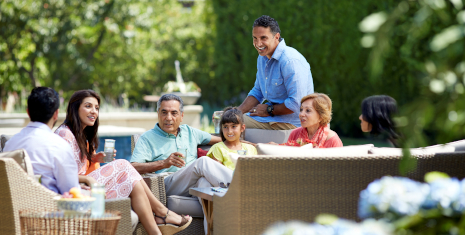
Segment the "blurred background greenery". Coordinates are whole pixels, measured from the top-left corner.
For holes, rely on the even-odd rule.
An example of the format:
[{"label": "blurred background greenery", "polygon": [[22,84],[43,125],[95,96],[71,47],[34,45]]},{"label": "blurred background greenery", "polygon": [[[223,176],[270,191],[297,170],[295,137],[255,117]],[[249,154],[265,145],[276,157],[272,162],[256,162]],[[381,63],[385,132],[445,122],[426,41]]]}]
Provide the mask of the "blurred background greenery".
[{"label": "blurred background greenery", "polygon": [[397,122],[405,136],[405,145],[415,147],[448,142],[464,138],[465,112],[464,85],[465,63],[464,56],[465,14],[462,0],[427,0],[409,1],[380,0],[314,1],[292,0],[285,1],[217,0],[102,0],[98,1],[42,0],[2,0],[0,5],[0,94],[3,112],[8,104],[8,97],[17,96],[16,110],[24,110],[27,95],[33,86],[49,86],[59,91],[65,100],[77,89],[93,89],[100,93],[108,106],[140,110],[153,110],[153,104],[143,101],[143,95],[158,95],[166,82],[175,80],[174,60],[180,60],[184,81],[195,81],[203,91],[199,102],[204,108],[204,112],[209,118],[213,111],[228,105],[239,105],[255,82],[257,51],[253,48],[251,33],[253,21],[261,15],[270,15],[278,21],[287,45],[295,48],[306,57],[312,68],[315,91],[328,94],[333,101],[333,119],[330,126],[340,135],[351,138],[359,138],[364,136],[360,129],[360,104],[364,97],[379,94],[390,95],[396,99],[401,110]]}]

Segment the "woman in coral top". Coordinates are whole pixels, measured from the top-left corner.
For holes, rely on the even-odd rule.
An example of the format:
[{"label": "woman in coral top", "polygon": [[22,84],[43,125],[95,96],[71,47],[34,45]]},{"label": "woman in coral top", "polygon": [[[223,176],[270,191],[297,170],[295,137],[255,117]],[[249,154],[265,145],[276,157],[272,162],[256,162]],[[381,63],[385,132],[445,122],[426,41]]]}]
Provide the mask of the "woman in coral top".
[{"label": "woman in coral top", "polygon": [[[99,143],[97,134],[98,130],[98,120],[100,101],[98,94],[91,90],[82,90],[74,93],[69,102],[65,121],[55,132],[68,142],[74,151],[75,160],[79,170],[79,182],[91,185],[98,183],[105,185],[106,199],[130,197],[133,210],[135,211],[148,234],[173,234],[187,228],[193,219],[189,216],[180,216],[175,213],[168,210],[152,193],[141,176],[128,161],[121,159],[113,161],[101,167],[90,167],[95,165],[95,163],[103,162],[104,152],[95,153]],[[152,214],[155,213],[156,219]]]},{"label": "woman in coral top", "polygon": [[322,148],[341,147],[343,146],[342,142],[336,132],[330,130],[328,125],[331,119],[332,113],[332,103],[330,98],[326,94],[318,93],[313,93],[302,98],[299,117],[301,122],[301,127],[294,129],[291,133],[287,142],[283,145],[296,146],[300,146],[311,143],[314,148]]}]

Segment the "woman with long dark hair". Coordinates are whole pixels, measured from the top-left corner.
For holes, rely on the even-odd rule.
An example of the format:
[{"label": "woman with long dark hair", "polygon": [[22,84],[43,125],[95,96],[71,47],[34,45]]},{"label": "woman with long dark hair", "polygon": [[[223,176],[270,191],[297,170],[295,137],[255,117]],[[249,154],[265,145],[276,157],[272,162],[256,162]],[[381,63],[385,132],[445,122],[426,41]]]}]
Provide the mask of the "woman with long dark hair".
[{"label": "woman with long dark hair", "polygon": [[384,95],[374,95],[376,96],[371,96],[364,99],[361,106],[362,113],[359,117],[361,124],[361,128],[363,132],[369,132],[375,136],[381,135],[386,137],[394,146],[398,147],[397,140],[399,138],[399,134],[396,132],[395,125],[392,119],[392,115],[397,114],[397,107],[396,100],[390,96]]},{"label": "woman with long dark hair", "polygon": [[[113,161],[99,168],[92,170],[89,166],[95,166],[95,163],[103,162],[104,152],[94,153],[99,144],[97,133],[99,121],[98,117],[100,104],[100,98],[97,93],[91,90],[81,90],[74,93],[70,100],[68,105],[66,118],[63,124],[59,126],[55,133],[59,135],[69,143],[74,151],[75,156],[75,160],[78,166],[79,182],[84,183],[90,186],[94,183],[99,183],[105,185],[106,199],[130,197],[133,210],[135,211],[148,234],[173,234],[187,228],[193,219],[189,216],[180,216],[175,213],[168,210],[152,193],[140,175],[128,161],[121,159]],[[155,213],[156,219],[152,214]]]}]

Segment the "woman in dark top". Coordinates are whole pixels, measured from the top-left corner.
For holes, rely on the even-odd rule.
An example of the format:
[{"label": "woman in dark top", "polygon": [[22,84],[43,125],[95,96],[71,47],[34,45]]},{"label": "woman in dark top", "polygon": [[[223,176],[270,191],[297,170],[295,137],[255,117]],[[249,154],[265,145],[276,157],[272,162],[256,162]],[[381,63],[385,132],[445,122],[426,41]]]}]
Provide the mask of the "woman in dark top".
[{"label": "woman in dark top", "polygon": [[363,132],[370,132],[371,134],[376,136],[379,135],[385,136],[393,145],[397,147],[397,140],[399,136],[395,129],[395,125],[392,119],[392,115],[397,114],[397,107],[396,100],[389,96],[385,95],[374,95],[376,96],[371,96],[364,99],[361,106],[362,110],[362,114],[358,117],[361,121],[361,128]]}]

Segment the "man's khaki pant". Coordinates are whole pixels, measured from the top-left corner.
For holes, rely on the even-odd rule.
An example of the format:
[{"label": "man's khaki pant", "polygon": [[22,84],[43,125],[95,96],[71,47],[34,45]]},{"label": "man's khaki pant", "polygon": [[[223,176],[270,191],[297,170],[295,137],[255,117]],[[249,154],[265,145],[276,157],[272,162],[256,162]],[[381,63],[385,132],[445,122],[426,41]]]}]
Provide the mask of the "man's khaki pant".
[{"label": "man's khaki pant", "polygon": [[291,124],[287,123],[272,122],[266,123],[262,123],[257,121],[250,117],[245,114],[243,116],[246,127],[246,128],[257,129],[277,130],[289,130],[297,128],[297,127]]},{"label": "man's khaki pant", "polygon": [[[206,156],[198,159],[193,163],[166,177],[164,181],[167,196],[176,195],[190,197],[189,188],[196,187],[219,187],[219,183],[223,182],[226,184],[231,182],[233,171],[221,164]],[[204,218],[204,224],[205,234],[208,231],[207,222]],[[198,198],[201,205],[202,203],[201,198]],[[205,216],[205,211],[203,211]]]}]

